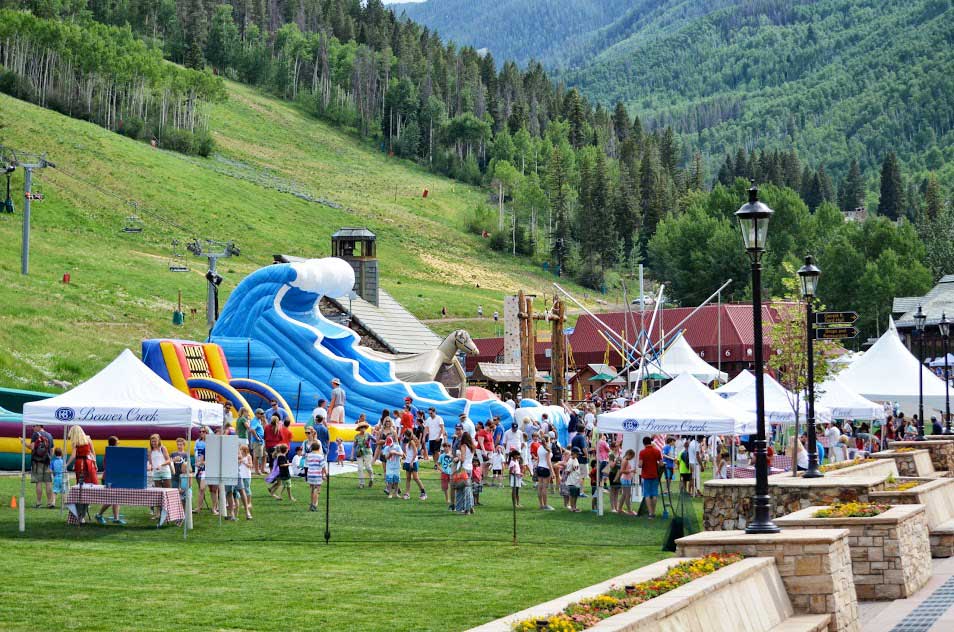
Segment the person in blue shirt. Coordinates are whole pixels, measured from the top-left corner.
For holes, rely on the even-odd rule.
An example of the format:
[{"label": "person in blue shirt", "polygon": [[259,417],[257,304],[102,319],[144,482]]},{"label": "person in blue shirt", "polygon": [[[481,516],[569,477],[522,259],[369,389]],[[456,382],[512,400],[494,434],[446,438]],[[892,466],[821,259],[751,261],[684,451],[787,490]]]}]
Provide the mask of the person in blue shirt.
[{"label": "person in blue shirt", "polygon": [[666,439],[665,445],[662,451],[664,464],[665,464],[665,472],[664,472],[667,482],[671,483],[673,478],[677,455],[675,445],[675,437],[669,435]]},{"label": "person in blue shirt", "polygon": [[254,474],[257,475],[264,474],[265,467],[264,432],[264,409],[257,408],[254,415],[249,421],[248,440],[252,459]]},{"label": "person in blue shirt", "polygon": [[502,445],[504,432],[502,425],[501,425],[499,416],[495,416],[493,419],[494,428],[493,433],[493,442],[495,447]]},{"label": "person in blue shirt", "polygon": [[277,400],[270,400],[270,408],[266,412],[268,420],[273,416],[278,416],[280,422],[284,422],[287,416],[287,414],[285,410],[279,406]]},{"label": "person in blue shirt", "polygon": [[325,455],[330,455],[329,449],[330,437],[329,430],[324,419],[316,417],[314,427],[316,434],[316,438],[321,444]]}]

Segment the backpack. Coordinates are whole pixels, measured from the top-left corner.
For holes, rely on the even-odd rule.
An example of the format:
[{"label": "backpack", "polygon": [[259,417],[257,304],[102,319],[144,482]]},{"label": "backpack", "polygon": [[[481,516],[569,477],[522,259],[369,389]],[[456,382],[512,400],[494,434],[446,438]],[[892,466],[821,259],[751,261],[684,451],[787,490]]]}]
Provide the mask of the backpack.
[{"label": "backpack", "polygon": [[32,454],[31,460],[40,463],[49,463],[50,460],[49,445],[46,437],[41,432],[33,443],[31,454]]}]

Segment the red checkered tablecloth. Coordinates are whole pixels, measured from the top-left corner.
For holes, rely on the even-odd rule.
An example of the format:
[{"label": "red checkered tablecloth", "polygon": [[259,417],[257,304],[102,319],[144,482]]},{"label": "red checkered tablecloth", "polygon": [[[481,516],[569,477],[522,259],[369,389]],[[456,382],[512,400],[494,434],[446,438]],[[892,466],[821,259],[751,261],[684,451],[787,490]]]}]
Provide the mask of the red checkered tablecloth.
[{"label": "red checkered tablecloth", "polygon": [[159,507],[165,517],[161,522],[169,521],[180,522],[186,518],[178,490],[169,488],[124,489],[116,488],[109,488],[99,485],[76,485],[69,490],[65,503],[70,509],[68,516],[68,524],[76,524],[80,522],[76,505],[117,505]]}]

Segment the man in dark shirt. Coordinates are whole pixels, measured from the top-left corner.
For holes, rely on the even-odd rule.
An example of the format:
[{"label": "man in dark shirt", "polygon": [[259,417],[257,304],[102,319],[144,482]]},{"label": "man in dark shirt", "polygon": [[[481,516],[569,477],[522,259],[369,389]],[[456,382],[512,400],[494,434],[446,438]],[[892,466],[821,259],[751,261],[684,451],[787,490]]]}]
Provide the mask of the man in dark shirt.
[{"label": "man in dark shirt", "polygon": [[54,448],[52,435],[40,424],[34,424],[30,441],[23,444],[31,453],[31,482],[35,484],[37,501],[35,507],[40,507],[42,503],[42,493],[44,486],[46,491],[47,507],[54,508],[52,484],[52,473],[50,469],[51,458]]},{"label": "man in dark shirt", "polygon": [[656,502],[659,492],[659,463],[662,459],[662,454],[652,443],[652,439],[647,436],[642,439],[644,447],[639,453],[638,457],[643,495],[645,497],[650,520],[655,517]]}]

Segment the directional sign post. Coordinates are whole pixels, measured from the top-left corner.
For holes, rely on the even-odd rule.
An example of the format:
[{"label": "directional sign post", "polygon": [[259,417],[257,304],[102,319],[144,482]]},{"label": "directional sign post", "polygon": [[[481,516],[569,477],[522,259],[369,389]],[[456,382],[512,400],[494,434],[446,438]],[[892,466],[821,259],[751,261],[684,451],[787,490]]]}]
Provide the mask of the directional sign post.
[{"label": "directional sign post", "polygon": [[850,339],[856,337],[860,331],[856,327],[850,326],[842,326],[838,327],[833,327],[819,328],[815,329],[815,340],[829,340]]},{"label": "directional sign post", "polygon": [[847,326],[854,324],[858,319],[858,313],[853,312],[819,312],[815,314],[815,324],[820,325]]}]

